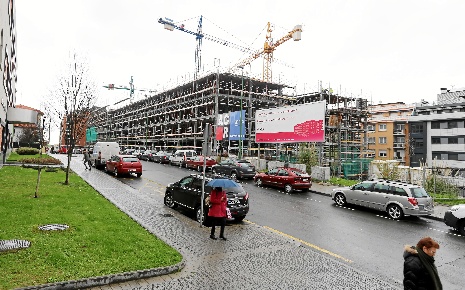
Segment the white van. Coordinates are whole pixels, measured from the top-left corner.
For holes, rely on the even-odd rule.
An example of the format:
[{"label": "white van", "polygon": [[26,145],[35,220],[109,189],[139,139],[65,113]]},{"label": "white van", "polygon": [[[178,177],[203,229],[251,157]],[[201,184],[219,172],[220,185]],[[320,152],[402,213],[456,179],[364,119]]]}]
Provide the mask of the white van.
[{"label": "white van", "polygon": [[173,165],[185,166],[185,162],[187,158],[198,156],[195,150],[178,150],[171,156],[170,157],[170,164]]},{"label": "white van", "polygon": [[106,161],[109,160],[112,156],[120,154],[120,148],[117,142],[98,142],[94,144],[92,153],[90,157],[93,165],[97,168],[104,168],[106,165]]}]

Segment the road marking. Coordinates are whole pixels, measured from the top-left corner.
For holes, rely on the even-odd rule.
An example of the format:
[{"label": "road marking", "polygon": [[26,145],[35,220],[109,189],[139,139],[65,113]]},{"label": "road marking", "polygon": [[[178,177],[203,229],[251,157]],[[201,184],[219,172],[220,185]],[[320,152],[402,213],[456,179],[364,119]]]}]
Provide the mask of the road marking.
[{"label": "road marking", "polygon": [[452,233],[442,230],[439,230],[434,228],[427,228],[434,231],[436,231],[447,234],[460,237],[465,237],[461,235],[460,234]]},{"label": "road marking", "polygon": [[[343,257],[328,250],[322,248],[318,246],[305,241],[287,234],[267,226],[262,226],[262,227],[278,234],[294,240],[299,242],[307,246],[327,254],[331,256],[342,260],[349,263],[353,263],[353,261],[349,259]],[[259,226],[261,226],[248,220],[244,220],[244,222],[245,222]]]},{"label": "road marking", "polygon": [[378,217],[391,220],[393,221],[400,222],[400,220],[396,220],[386,216],[380,215],[376,215],[374,216]]}]

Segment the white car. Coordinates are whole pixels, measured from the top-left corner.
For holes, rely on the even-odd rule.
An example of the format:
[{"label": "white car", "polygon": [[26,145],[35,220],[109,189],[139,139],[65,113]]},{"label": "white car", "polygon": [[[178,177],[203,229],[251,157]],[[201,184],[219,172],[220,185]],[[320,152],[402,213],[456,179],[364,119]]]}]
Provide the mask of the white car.
[{"label": "white car", "polygon": [[444,220],[445,224],[452,227],[456,229],[461,233],[459,234],[465,235],[465,204],[458,204],[460,205],[456,205],[452,206],[448,211],[447,210],[444,216]]}]

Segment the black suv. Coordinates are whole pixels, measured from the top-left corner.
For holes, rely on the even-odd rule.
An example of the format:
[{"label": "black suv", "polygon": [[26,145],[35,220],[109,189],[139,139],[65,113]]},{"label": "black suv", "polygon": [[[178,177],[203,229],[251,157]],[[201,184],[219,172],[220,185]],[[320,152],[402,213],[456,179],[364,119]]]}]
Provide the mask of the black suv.
[{"label": "black suv", "polygon": [[215,174],[220,174],[224,175],[229,176],[233,179],[238,179],[253,178],[256,174],[255,170],[255,166],[250,163],[250,162],[246,160],[230,159],[226,159],[212,167],[212,172]]},{"label": "black suv", "polygon": [[[171,208],[175,208],[180,206],[196,213],[196,221],[201,222],[201,200],[203,175],[192,174],[183,178],[177,182],[169,184],[166,188],[164,200],[165,205]],[[242,221],[246,216],[249,210],[249,195],[239,183],[233,181],[235,185],[234,187],[222,188],[226,191],[228,199],[228,207],[230,210],[232,216],[236,222]],[[212,189],[211,187],[205,185],[205,198],[209,195]],[[208,207],[204,204],[204,217],[208,217]],[[212,178],[207,177],[205,180],[206,185]]]}]

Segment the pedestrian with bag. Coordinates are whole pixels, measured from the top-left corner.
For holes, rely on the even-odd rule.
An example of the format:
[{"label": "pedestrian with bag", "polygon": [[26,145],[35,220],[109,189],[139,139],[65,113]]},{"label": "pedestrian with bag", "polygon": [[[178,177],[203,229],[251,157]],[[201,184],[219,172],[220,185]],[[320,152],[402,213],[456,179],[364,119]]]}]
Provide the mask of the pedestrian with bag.
[{"label": "pedestrian with bag", "polygon": [[86,168],[86,170],[91,170],[92,165],[88,151],[85,149],[84,148],[83,157],[83,161]]},{"label": "pedestrian with bag", "polygon": [[210,238],[216,240],[215,232],[215,228],[218,224],[220,227],[220,233],[219,238],[226,241],[227,240],[224,235],[224,231],[226,223],[227,211],[227,194],[223,191],[221,187],[214,187],[210,194],[210,208],[208,214],[212,221],[212,224]]},{"label": "pedestrian with bag", "polygon": [[404,267],[403,272],[404,276],[403,283],[405,290],[442,290],[442,284],[439,277],[437,269],[434,263],[435,262],[434,257],[437,249],[439,249],[439,244],[430,237],[424,237],[414,246],[406,245],[404,251]]}]

